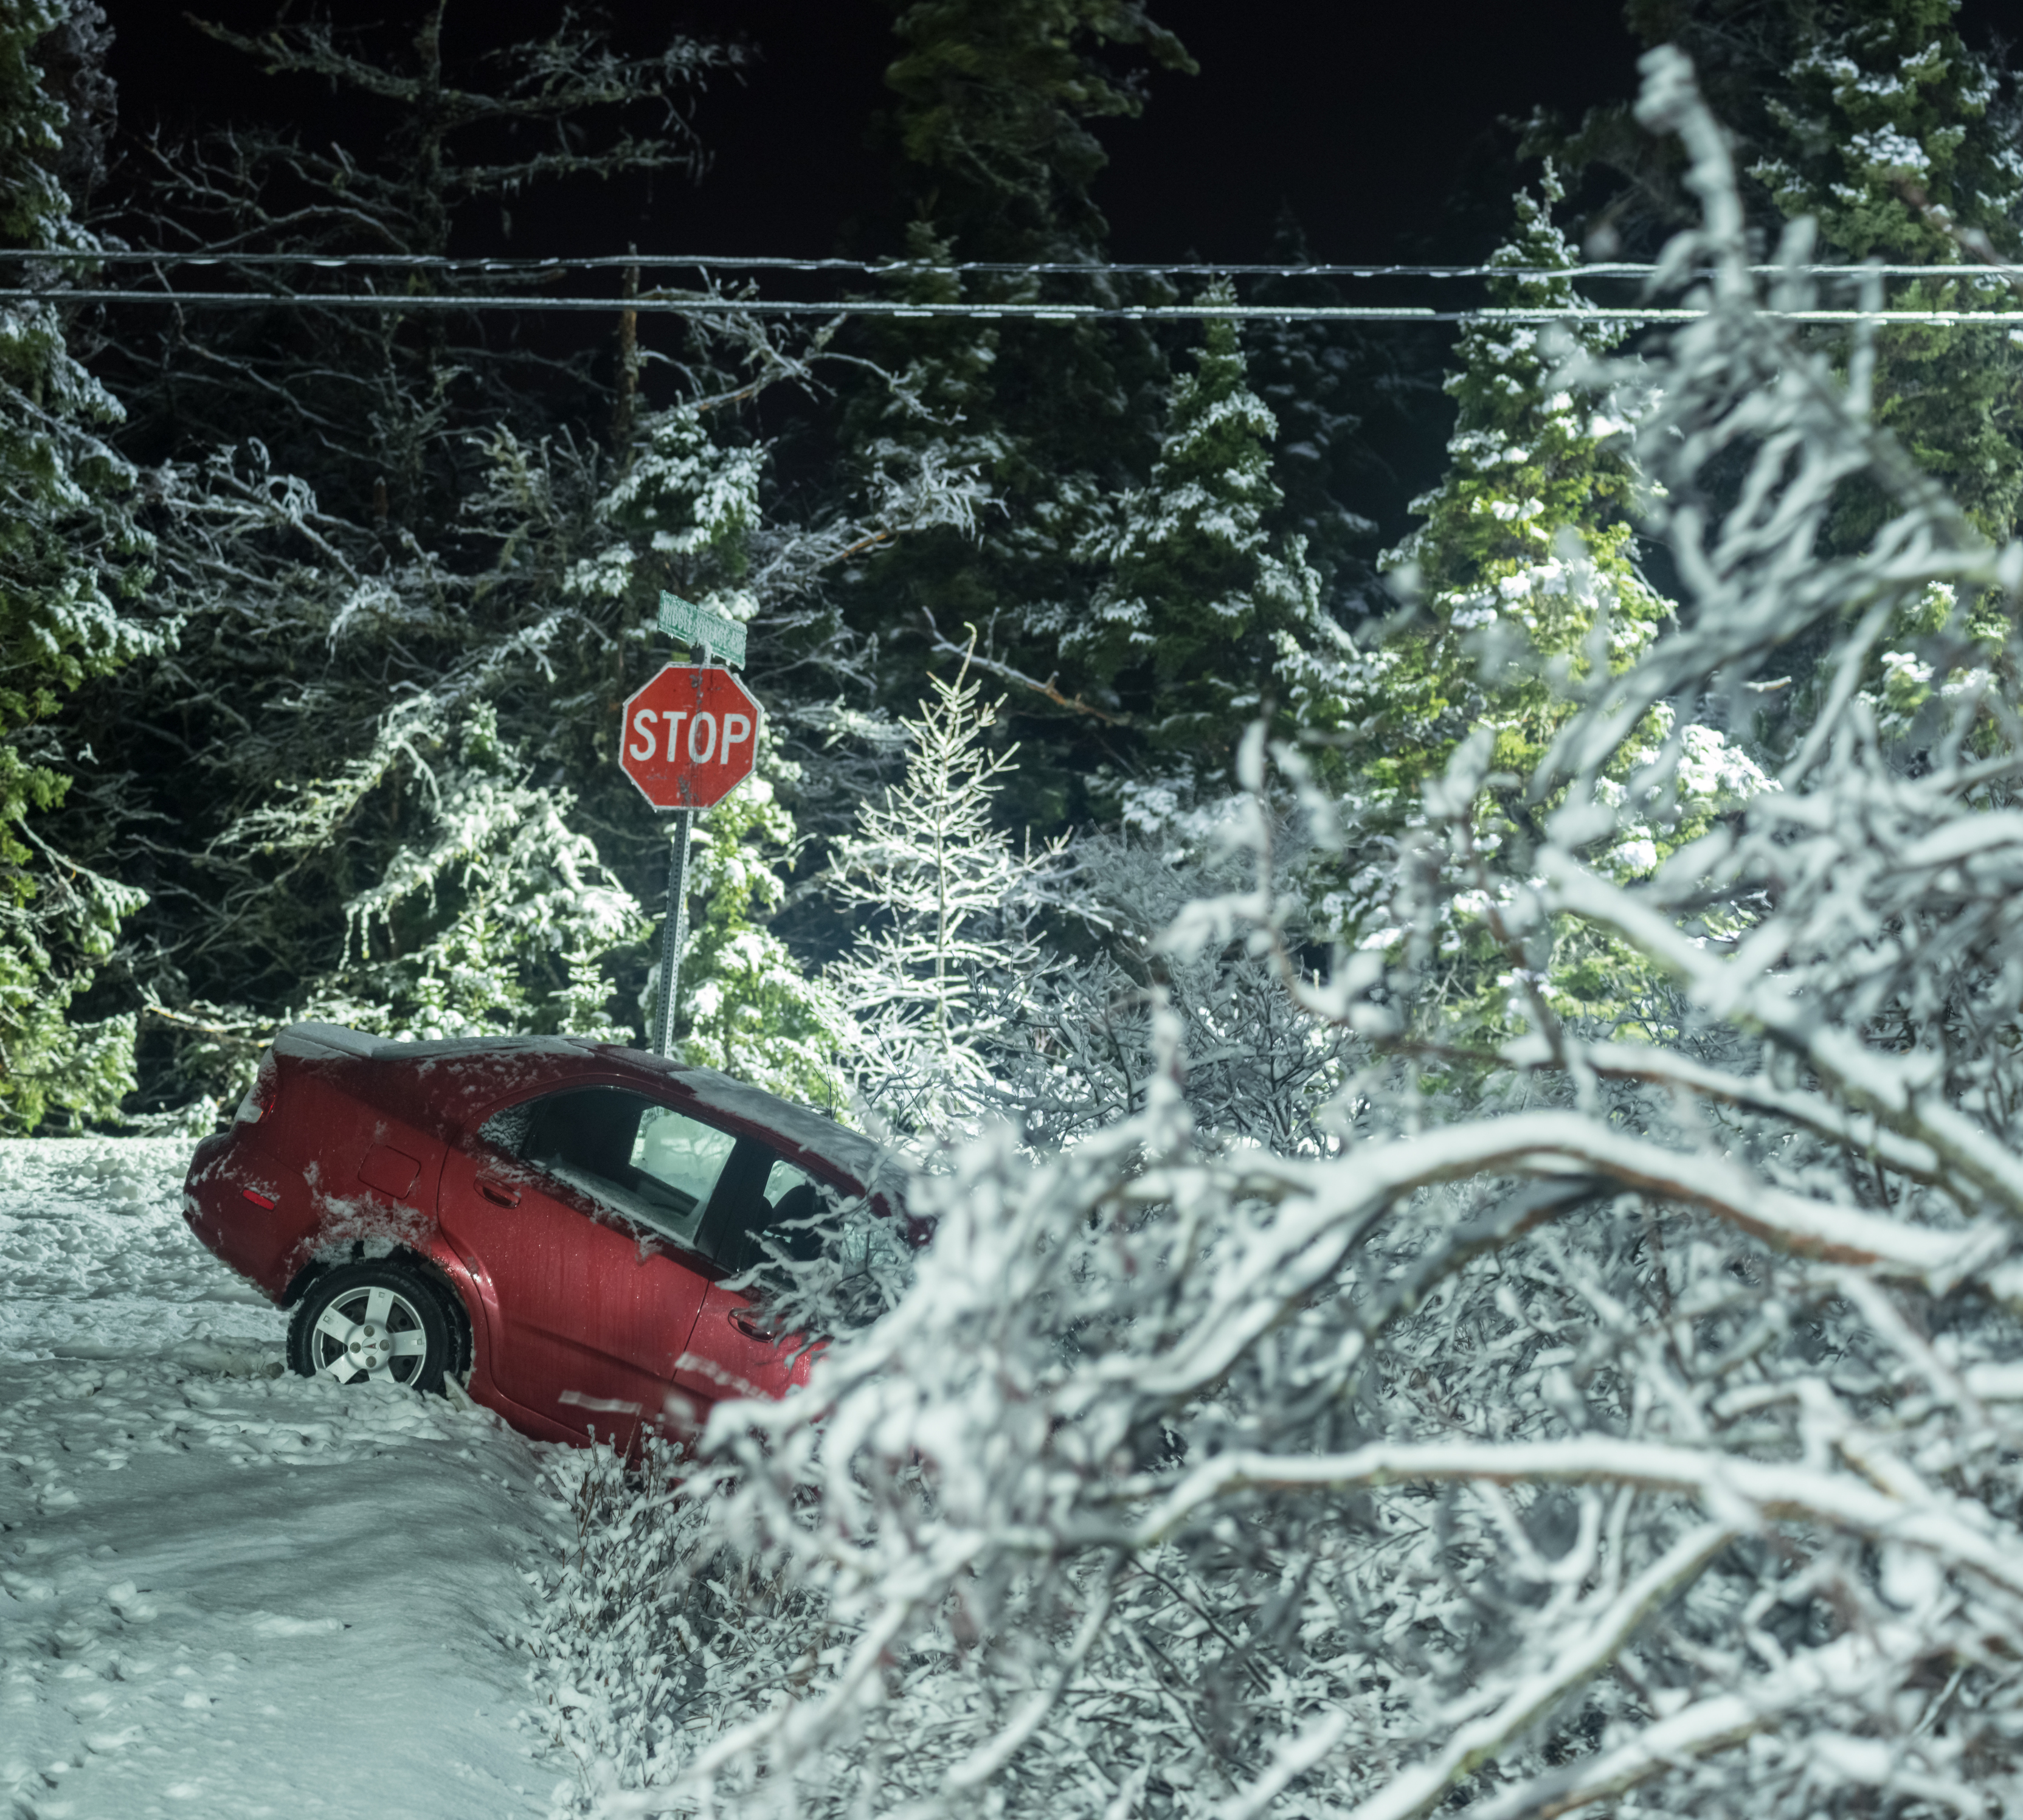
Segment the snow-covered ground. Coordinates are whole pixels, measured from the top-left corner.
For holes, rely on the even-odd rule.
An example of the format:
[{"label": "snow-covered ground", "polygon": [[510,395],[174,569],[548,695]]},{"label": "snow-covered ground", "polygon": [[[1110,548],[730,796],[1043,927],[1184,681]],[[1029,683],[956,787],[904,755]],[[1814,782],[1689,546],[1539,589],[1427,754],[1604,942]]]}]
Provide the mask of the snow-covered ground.
[{"label": "snow-covered ground", "polygon": [[529,1720],[525,1636],[539,1629],[535,1598],[568,1512],[535,1482],[542,1452],[484,1412],[382,1386],[349,1390],[284,1371],[281,1316],[196,1243],[177,1211],[188,1144],[171,1140],[0,1142],[0,1793],[9,1820],[136,1820],[151,1815],[492,1817],[547,1811],[560,1769]]}]

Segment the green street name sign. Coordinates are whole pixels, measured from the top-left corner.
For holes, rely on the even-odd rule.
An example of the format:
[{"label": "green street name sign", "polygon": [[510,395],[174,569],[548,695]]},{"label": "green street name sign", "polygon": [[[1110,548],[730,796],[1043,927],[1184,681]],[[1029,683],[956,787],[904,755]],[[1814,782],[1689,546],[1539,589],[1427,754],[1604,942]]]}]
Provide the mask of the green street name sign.
[{"label": "green street name sign", "polygon": [[659,598],[657,627],[696,651],[708,645],[716,661],[742,668],[746,662],[746,628],[744,624],[663,591]]}]

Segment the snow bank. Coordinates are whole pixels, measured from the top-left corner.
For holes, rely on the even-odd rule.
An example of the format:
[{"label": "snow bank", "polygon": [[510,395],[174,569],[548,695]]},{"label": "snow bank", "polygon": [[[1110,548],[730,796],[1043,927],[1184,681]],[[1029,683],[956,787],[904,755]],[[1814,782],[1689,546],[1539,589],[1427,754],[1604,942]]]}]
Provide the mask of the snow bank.
[{"label": "snow bank", "polygon": [[545,1741],[521,1717],[533,1606],[566,1510],[536,1483],[543,1452],[481,1412],[370,1383],[348,1389],[284,1373],[282,1316],[200,1249],[177,1210],[187,1147],[172,1140],[0,1143],[0,1791],[23,1818],[426,1814],[434,1820],[548,1811],[557,1778]]}]

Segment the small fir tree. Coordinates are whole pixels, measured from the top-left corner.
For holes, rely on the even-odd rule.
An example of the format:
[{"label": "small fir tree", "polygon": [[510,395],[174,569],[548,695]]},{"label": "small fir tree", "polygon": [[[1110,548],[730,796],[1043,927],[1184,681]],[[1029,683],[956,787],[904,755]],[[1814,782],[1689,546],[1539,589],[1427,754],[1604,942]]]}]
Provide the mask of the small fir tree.
[{"label": "small fir tree", "polygon": [[614,478],[596,504],[593,551],[575,560],[566,586],[570,595],[599,602],[622,603],[639,622],[652,623],[660,590],[671,590],[734,620],[749,620],[756,604],[744,583],[749,573],[749,542],[761,519],[760,489],[766,463],[763,447],[715,441],[698,410],[684,403],[644,416]]},{"label": "small fir tree", "polygon": [[[682,989],[678,1006],[682,1053],[690,1062],[718,1068],[789,1098],[838,1109],[848,1098],[836,1060],[847,1037],[848,1022],[825,984],[808,978],[785,943],[766,926],[766,919],[784,904],[786,888],[766,848],[793,850],[795,826],[763,771],[704,814],[690,862],[692,888],[704,902],[701,921],[690,935],[680,965]],[[766,772],[791,770],[765,736],[759,757]]]},{"label": "small fir tree", "polygon": [[[1615,338],[1608,329],[1581,319],[1590,308],[1567,277],[1549,275],[1493,280],[1491,301],[1499,307],[1564,311],[1561,328],[1479,319],[1463,327],[1447,390],[1459,408],[1444,482],[1413,504],[1425,521],[1385,561],[1417,595],[1415,618],[1359,666],[1358,718],[1374,718],[1362,775],[1377,796],[1409,810],[1472,730],[1493,727],[1494,768],[1528,778],[1574,707],[1565,686],[1592,669],[1596,626],[1606,621],[1604,663],[1619,668],[1644,646],[1671,609],[1637,569],[1629,513],[1637,476],[1615,433],[1622,427],[1555,379],[1575,350],[1597,354]],[[1487,263],[1559,274],[1579,262],[1549,213],[1563,193],[1549,167],[1538,195],[1517,196],[1517,233]]]},{"label": "small fir tree", "polygon": [[862,920],[852,947],[827,971],[826,982],[851,1023],[844,1065],[881,1114],[903,1127],[940,1129],[960,1115],[973,1089],[991,1079],[990,1049],[1010,1031],[1025,994],[1044,966],[1044,950],[1030,929],[1032,906],[1026,893],[1056,848],[1022,851],[993,822],[993,807],[1018,748],[992,752],[986,743],[1000,705],[985,703],[966,660],[953,681],[931,676],[932,696],[905,725],[913,742],[903,782],[860,806],[855,832],[837,844],[827,879],[834,897]]}]

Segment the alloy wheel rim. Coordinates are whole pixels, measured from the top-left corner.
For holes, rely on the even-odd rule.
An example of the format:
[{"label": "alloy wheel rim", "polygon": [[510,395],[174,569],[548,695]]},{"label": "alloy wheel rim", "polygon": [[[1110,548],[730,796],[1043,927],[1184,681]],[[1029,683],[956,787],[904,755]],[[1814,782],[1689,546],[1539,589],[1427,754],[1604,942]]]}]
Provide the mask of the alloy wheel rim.
[{"label": "alloy wheel rim", "polygon": [[364,1286],[335,1298],[317,1320],[309,1337],[313,1371],[345,1384],[365,1379],[404,1385],[412,1382],[421,1368],[427,1352],[427,1331],[414,1302],[399,1291],[383,1285]]}]

